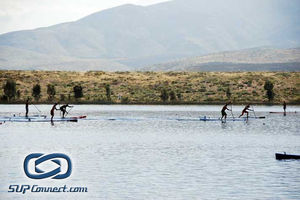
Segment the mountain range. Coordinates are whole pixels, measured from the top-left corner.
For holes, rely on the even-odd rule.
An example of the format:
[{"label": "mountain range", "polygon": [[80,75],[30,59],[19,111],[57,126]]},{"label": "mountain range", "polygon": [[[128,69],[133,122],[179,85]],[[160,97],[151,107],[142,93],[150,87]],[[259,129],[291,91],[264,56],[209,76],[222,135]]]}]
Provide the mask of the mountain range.
[{"label": "mountain range", "polygon": [[[159,63],[169,63],[175,60],[194,57],[194,61],[187,61],[193,64],[199,57],[217,52],[240,51],[245,54],[245,49],[251,49],[249,57],[244,59],[243,63],[253,64],[261,61],[252,56],[254,51],[271,51],[267,54],[276,51],[290,51],[295,53],[293,63],[299,61],[299,51],[290,49],[300,47],[300,28],[299,24],[300,14],[300,1],[296,0],[207,0],[174,0],[149,6],[124,5],[95,13],[73,22],[65,23],[43,28],[13,32],[0,35],[0,69],[23,69],[32,70],[36,69],[51,70],[92,70],[115,71],[125,71],[147,69],[164,70],[159,68]],[[207,63],[220,63],[220,57],[212,61],[213,56],[203,57],[211,60]],[[287,63],[279,61],[265,59],[264,64],[273,63]],[[284,56],[277,59],[285,60],[284,53],[279,55]],[[191,67],[184,67],[180,70],[189,70]],[[268,49],[254,47],[272,47]]]}]

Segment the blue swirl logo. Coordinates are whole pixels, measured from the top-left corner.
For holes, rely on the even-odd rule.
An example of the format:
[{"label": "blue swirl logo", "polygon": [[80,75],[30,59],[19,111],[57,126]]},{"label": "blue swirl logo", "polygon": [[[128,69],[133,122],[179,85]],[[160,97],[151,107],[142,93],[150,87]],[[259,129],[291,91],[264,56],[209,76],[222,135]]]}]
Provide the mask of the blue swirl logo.
[{"label": "blue swirl logo", "polygon": [[[67,155],[59,153],[56,153],[45,155],[41,153],[34,153],[27,156],[24,161],[24,171],[27,177],[31,178],[32,179],[43,179],[47,178],[52,177],[52,179],[64,179],[70,176],[72,171],[72,165],[71,160]],[[37,166],[49,160],[58,165],[59,166],[55,169],[47,172],[45,172],[39,168]],[[61,161],[62,161],[64,160],[67,165],[67,169],[65,173],[60,173],[62,172]],[[31,165],[31,168],[28,166]],[[34,171],[34,173],[31,172]]]}]

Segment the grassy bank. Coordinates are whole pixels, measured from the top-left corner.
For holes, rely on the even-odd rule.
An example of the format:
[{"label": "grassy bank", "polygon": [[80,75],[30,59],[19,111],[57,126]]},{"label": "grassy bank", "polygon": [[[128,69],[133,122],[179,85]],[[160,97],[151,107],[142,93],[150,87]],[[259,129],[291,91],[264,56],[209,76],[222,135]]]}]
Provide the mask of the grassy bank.
[{"label": "grassy bank", "polygon": [[[264,86],[265,81],[269,80],[273,83],[275,96],[272,103],[277,104],[282,103],[283,100],[293,104],[300,104],[300,72],[230,72],[226,73],[220,72],[118,72],[84,72],[44,71],[0,71],[0,78],[2,87],[8,78],[16,81],[16,89],[19,90],[18,95],[8,103],[23,103],[28,97],[32,97],[32,91],[33,85],[38,84],[41,86],[41,96],[38,103],[52,103],[56,101],[74,103],[112,103],[145,104],[216,104],[223,103],[230,98],[236,104],[250,103],[265,104],[269,103]],[[74,96],[73,87],[77,85],[83,86],[83,97],[76,99]],[[49,99],[47,92],[47,85],[52,83],[55,87],[56,93],[53,99]],[[168,98],[164,103],[161,97],[164,90]],[[1,86],[0,95],[2,98],[5,93]],[[1,102],[7,103],[3,97]]]}]

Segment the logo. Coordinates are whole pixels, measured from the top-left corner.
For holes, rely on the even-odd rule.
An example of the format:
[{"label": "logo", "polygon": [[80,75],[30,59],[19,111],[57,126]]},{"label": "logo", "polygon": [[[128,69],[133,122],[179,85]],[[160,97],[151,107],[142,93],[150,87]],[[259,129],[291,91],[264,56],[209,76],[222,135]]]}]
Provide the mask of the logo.
[{"label": "logo", "polygon": [[[24,161],[24,171],[27,177],[31,178],[32,179],[43,179],[47,178],[52,177],[52,179],[64,179],[70,176],[72,171],[72,164],[70,159],[67,155],[59,153],[56,153],[45,155],[41,153],[34,153],[27,156]],[[43,163],[49,163],[48,160],[55,164],[59,166],[51,171],[45,172],[37,166]],[[62,165],[64,165],[64,170],[62,170]],[[66,171],[64,172],[61,171]]]}]

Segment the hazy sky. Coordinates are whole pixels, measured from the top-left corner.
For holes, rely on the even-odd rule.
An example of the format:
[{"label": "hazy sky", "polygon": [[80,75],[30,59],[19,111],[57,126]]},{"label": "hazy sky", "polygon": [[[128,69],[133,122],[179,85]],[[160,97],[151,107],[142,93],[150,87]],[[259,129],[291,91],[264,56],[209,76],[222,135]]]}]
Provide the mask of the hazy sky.
[{"label": "hazy sky", "polygon": [[149,5],[165,1],[167,0],[0,0],[0,34],[12,31],[48,26],[64,22],[73,21],[81,18],[92,13],[105,9],[129,3],[139,5]]}]

